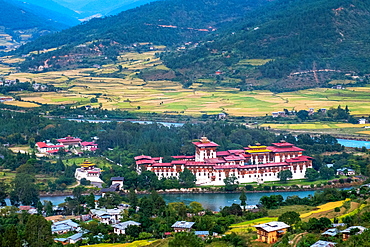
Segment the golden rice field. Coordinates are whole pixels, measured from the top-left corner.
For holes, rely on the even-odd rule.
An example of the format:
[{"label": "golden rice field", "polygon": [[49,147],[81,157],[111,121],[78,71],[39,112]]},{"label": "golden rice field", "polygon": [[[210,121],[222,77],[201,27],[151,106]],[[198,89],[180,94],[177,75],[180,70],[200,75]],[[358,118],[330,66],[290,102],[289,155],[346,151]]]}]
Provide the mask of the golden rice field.
[{"label": "golden rice field", "polygon": [[247,232],[252,230],[253,231],[256,229],[252,226],[265,223],[272,221],[275,221],[279,218],[277,217],[264,217],[258,219],[247,221],[235,224],[230,225],[230,229],[231,228],[226,234],[229,234],[233,232],[238,233]]},{"label": "golden rice field", "polygon": [[306,218],[314,214],[315,214],[328,211],[333,210],[337,207],[341,207],[345,201],[346,201],[350,200],[348,199],[340,201],[332,202],[331,202],[318,206],[317,209],[300,215],[301,218]]},{"label": "golden rice field", "polygon": [[[142,69],[148,69],[152,70],[159,69],[164,70],[168,69],[154,56],[155,51],[138,54],[134,53],[127,53],[120,56],[117,64],[104,65],[100,68],[88,68],[64,71],[57,71],[33,74],[34,73],[12,73],[4,78],[9,79],[51,84],[64,90],[57,92],[19,92],[18,94],[24,101],[34,101],[45,104],[66,104],[85,105],[90,104],[89,99],[100,93],[99,102],[93,105],[97,106],[101,102],[103,109],[119,109],[138,112],[150,112],[191,115],[198,116],[204,114],[215,114],[223,112],[236,116],[260,116],[269,115],[273,112],[285,109],[292,110],[299,110],[313,108],[318,109],[349,105],[352,114],[360,116],[370,114],[370,87],[352,88],[342,90],[321,88],[276,94],[269,91],[240,91],[234,88],[217,87],[213,88],[205,87],[199,83],[195,83],[190,89],[184,89],[180,83],[166,80],[152,81],[144,81],[135,75]],[[316,124],[304,126],[311,129],[340,128],[350,128],[351,126],[344,124]],[[118,71],[117,65],[122,65],[123,69],[119,74],[124,78],[110,78],[109,74]],[[258,64],[268,62],[264,60],[244,60],[243,63]],[[11,64],[17,62],[19,58],[10,58],[5,60]],[[287,127],[301,129],[303,125],[291,125]],[[14,102],[10,104],[27,107],[24,103]],[[0,66],[0,72],[9,68]],[[277,126],[275,128],[286,128],[287,126]]]},{"label": "golden rice field", "polygon": [[135,241],[131,243],[127,243],[123,244],[122,243],[112,244],[101,244],[91,245],[89,246],[96,247],[137,247],[146,246],[156,241],[140,240],[139,241]]}]

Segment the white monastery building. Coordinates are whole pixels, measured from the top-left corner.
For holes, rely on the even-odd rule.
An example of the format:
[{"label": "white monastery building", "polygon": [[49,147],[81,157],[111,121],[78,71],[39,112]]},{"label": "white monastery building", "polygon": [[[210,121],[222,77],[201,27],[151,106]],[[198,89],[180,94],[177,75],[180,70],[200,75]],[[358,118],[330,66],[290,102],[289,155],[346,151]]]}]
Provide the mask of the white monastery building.
[{"label": "white monastery building", "polygon": [[302,156],[304,150],[284,141],[277,143],[272,143],[272,146],[263,146],[259,144],[247,147],[241,150],[216,151],[219,145],[209,140],[205,137],[202,137],[199,142],[192,142],[195,146],[195,155],[189,156],[171,156],[175,159],[170,163],[162,163],[162,157],[154,158],[142,155],[134,158],[136,162],[136,169],[139,174],[143,171],[148,170],[153,172],[160,178],[179,177],[179,173],[188,168],[196,177],[196,184],[201,185],[224,185],[224,180],[226,177],[235,176],[239,183],[244,183],[255,182],[262,183],[265,181],[279,181],[278,173],[283,170],[291,170],[294,179],[303,179],[307,168],[312,168],[312,158],[308,156]]}]

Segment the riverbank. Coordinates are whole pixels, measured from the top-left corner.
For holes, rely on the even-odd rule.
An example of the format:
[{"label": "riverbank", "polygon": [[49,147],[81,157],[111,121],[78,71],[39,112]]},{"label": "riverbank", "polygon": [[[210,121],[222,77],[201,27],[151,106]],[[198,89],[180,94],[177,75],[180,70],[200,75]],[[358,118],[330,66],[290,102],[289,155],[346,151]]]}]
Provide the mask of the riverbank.
[{"label": "riverbank", "polygon": [[[318,187],[305,187],[291,188],[291,186],[284,188],[277,189],[273,190],[245,190],[243,186],[234,191],[226,191],[221,187],[201,187],[187,188],[164,190],[157,190],[157,194],[236,194],[240,193],[244,190],[247,193],[266,193],[289,192],[313,191],[321,190],[327,188],[350,188],[361,185],[363,182],[354,182],[350,183],[336,184],[322,186]],[[65,191],[67,192],[49,193],[40,193],[40,197],[50,197],[69,196],[73,196],[72,191]],[[135,191],[136,194],[141,195],[146,195],[152,193],[149,191]],[[95,191],[90,191],[82,194],[88,195],[86,194],[92,193],[95,195],[103,195],[99,190],[99,192]],[[130,190],[119,191],[124,194],[128,194]]]}]

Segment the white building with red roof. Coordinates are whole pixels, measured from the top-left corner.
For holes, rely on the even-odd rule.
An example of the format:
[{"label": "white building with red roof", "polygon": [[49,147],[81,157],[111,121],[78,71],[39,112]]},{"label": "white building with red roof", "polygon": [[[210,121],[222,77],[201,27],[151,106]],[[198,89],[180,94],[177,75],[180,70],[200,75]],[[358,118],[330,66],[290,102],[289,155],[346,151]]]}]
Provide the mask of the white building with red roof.
[{"label": "white building with red roof", "polygon": [[81,141],[83,141],[79,138],[77,138],[69,136],[64,138],[58,139],[57,140],[62,146],[63,144],[65,148],[72,147],[77,147],[79,146]]},{"label": "white building with red roof", "polygon": [[94,142],[88,142],[84,141],[86,142],[82,142],[80,143],[81,147],[81,150],[84,151],[96,151],[98,148],[98,144]]},{"label": "white building with red roof", "polygon": [[224,185],[224,179],[231,176],[235,176],[240,183],[260,182],[269,181],[279,181],[278,173],[283,170],[291,170],[293,175],[293,179],[303,179],[307,168],[312,168],[312,158],[307,156],[302,156],[303,149],[297,147],[292,144],[283,141],[279,143],[274,143],[270,146],[263,146],[258,144],[239,150],[217,151],[219,145],[209,140],[205,137],[202,137],[199,142],[192,142],[195,146],[195,156],[189,156],[182,155],[171,157],[175,159],[169,163],[163,163],[161,157],[157,158],[142,155],[135,157],[136,165],[136,169],[139,174],[143,171],[148,170],[153,172],[157,175],[159,179],[163,178],[178,177],[180,172],[189,169],[196,177],[198,185]]},{"label": "white building with red roof", "polygon": [[60,148],[64,148],[64,145],[56,145],[49,143],[41,142],[37,142],[36,145],[37,148],[40,153],[53,153],[58,152]]}]

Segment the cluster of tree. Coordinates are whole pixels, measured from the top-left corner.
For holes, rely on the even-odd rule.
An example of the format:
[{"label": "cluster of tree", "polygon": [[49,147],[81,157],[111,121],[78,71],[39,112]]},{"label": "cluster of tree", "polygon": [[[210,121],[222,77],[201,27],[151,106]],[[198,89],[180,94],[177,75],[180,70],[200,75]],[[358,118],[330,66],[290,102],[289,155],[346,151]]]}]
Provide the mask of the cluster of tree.
[{"label": "cluster of tree", "polygon": [[336,108],[332,107],[333,108],[322,110],[324,109],[320,109],[316,112],[312,114],[310,114],[310,112],[306,110],[301,110],[296,113],[298,119],[302,121],[310,120],[329,121],[344,121],[349,122],[354,124],[358,123],[357,119],[352,116],[351,115],[348,106],[347,106],[343,109],[340,105]]},{"label": "cluster of tree", "polygon": [[316,191],[314,195],[302,198],[295,196],[289,196],[285,199],[280,195],[263,196],[260,200],[261,205],[267,209],[275,209],[281,206],[294,205],[309,205],[316,206],[328,202],[343,200],[349,197],[348,191],[344,190],[339,190],[335,188],[326,188],[322,191]]},{"label": "cluster of tree", "polygon": [[40,215],[29,215],[27,212],[17,213],[18,208],[7,207],[0,210],[0,225],[2,226],[0,229],[0,247],[8,247],[12,246],[17,247],[25,246],[26,245],[32,247],[48,247],[53,245],[53,239],[51,231],[51,223],[44,219],[44,217]]}]

